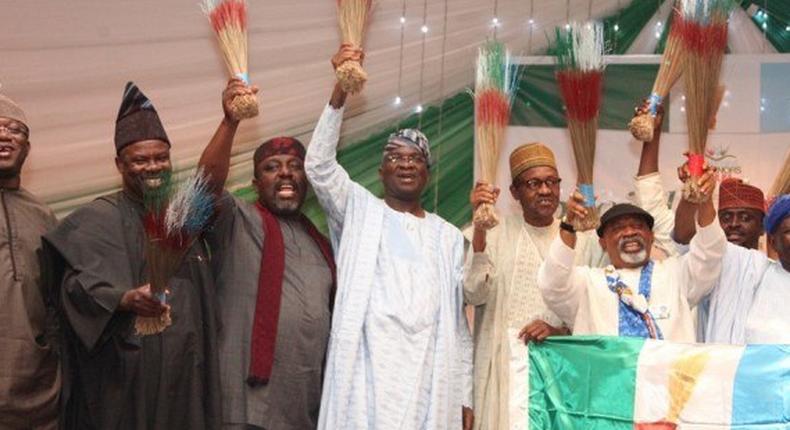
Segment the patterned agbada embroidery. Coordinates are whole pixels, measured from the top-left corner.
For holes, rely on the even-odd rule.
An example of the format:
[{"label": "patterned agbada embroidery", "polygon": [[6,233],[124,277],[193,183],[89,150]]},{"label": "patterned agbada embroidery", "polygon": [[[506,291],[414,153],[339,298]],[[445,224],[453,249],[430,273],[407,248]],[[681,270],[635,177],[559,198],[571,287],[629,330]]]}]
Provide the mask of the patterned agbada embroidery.
[{"label": "patterned agbada embroidery", "polygon": [[657,339],[664,339],[661,331],[648,307],[652,285],[652,275],[654,263],[651,259],[642,269],[640,275],[639,290],[636,295],[632,289],[623,282],[620,275],[612,265],[606,266],[605,271],[607,283],[610,290],[619,296],[619,336],[639,337]]}]

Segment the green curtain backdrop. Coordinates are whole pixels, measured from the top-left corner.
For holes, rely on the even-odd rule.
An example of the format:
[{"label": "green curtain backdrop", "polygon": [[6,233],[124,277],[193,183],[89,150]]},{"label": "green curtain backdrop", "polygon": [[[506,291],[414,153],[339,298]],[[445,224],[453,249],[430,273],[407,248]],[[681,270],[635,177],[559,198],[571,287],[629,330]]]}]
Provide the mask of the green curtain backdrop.
[{"label": "green curtain backdrop", "polygon": [[[636,0],[631,3],[614,14],[600,20],[604,26],[604,42],[605,50],[607,55],[623,55],[630,47],[644,27],[651,19],[663,2],[668,0]],[[545,51],[547,55],[555,55],[555,42],[554,43],[553,39]],[[550,32],[552,39],[554,34],[553,28]]]},{"label": "green curtain backdrop", "polygon": [[618,13],[603,19],[605,42],[608,55],[621,55],[625,54],[644,27],[651,19],[665,0],[638,0],[632,2],[626,7],[621,9]]},{"label": "green curtain backdrop", "polygon": [[[634,107],[650,94],[658,68],[657,64],[624,65],[619,64],[606,66],[604,77],[603,99],[599,121],[599,127],[603,129],[625,130],[633,114]],[[554,76],[555,70],[554,65],[528,65],[523,67],[522,77],[518,87],[511,118],[511,125],[543,127],[566,127],[564,108]],[[670,118],[668,112],[663,124],[663,130],[668,130]]]},{"label": "green curtain backdrop", "polygon": [[[381,159],[383,146],[388,136],[398,128],[420,128],[430,141],[434,164],[431,170],[430,182],[423,195],[423,204],[426,210],[436,213],[455,225],[461,227],[471,219],[471,209],[468,202],[468,196],[473,180],[474,130],[474,106],[472,97],[465,91],[447,99],[439,106],[432,106],[423,111],[422,116],[414,114],[395,123],[387,125],[377,132],[364,139],[345,146],[338,152],[338,161],[348,172],[351,178],[378,196],[382,196],[383,191],[378,172]],[[310,193],[303,207],[303,211],[322,231],[326,232],[326,222],[322,211],[314,195]],[[238,190],[233,193],[248,201],[254,201],[256,197],[255,190],[250,186]]]},{"label": "green curtain backdrop", "polygon": [[747,9],[753,4],[760,8],[764,13],[752,15],[752,20],[758,27],[761,31],[764,31],[769,41],[776,49],[779,53],[786,53],[790,51],[790,1],[786,0],[741,0],[740,2],[742,9]]}]

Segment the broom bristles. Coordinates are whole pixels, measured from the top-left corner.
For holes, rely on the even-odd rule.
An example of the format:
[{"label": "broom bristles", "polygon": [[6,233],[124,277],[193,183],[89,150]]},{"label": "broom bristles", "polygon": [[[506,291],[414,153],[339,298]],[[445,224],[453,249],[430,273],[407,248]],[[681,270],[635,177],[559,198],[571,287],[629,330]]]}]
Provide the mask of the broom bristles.
[{"label": "broom bristles", "polygon": [[683,25],[682,19],[676,11],[676,15],[673,18],[672,24],[665,48],[653,88],[652,93],[656,94],[663,99],[667,97],[671,89],[679,79],[682,73],[684,59],[681,44],[681,29]]},{"label": "broom bristles", "polygon": [[779,172],[771,188],[770,193],[770,197],[775,197],[784,194],[790,193],[790,151],[789,149],[785,158],[784,163]]},{"label": "broom bristles", "polygon": [[586,24],[573,24],[567,32],[557,29],[558,63],[559,68],[556,77],[566,111],[566,118],[577,169],[577,183],[592,185],[599,111],[601,103],[604,63],[603,26],[599,23],[588,23]]},{"label": "broom bristles", "polygon": [[690,153],[703,154],[705,150],[711,117],[715,108],[722,62],[727,41],[727,18],[733,4],[728,0],[683,0],[682,5],[683,18],[680,30],[685,59],[686,108]]},{"label": "broom bristles", "polygon": [[337,0],[338,12],[338,22],[341,34],[342,43],[361,48],[365,31],[372,2],[371,0]]},{"label": "broom bristles", "polygon": [[509,122],[511,110],[513,92],[516,76],[511,70],[511,61],[509,53],[502,42],[491,41],[481,46],[478,53],[475,90],[476,140],[481,179],[488,183],[494,183],[501,149],[504,144],[505,131]]},{"label": "broom bristles", "polygon": [[218,43],[230,75],[246,79],[248,67],[247,22],[247,9],[245,0],[223,0],[219,2],[215,0],[205,0],[202,8],[208,19],[217,37]]}]

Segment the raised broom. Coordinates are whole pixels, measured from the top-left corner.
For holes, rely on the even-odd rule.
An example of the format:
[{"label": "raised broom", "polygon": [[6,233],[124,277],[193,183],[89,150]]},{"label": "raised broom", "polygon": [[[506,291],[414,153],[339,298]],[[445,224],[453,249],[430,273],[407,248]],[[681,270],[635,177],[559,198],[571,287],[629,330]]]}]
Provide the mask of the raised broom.
[{"label": "raised broom", "polygon": [[727,42],[727,22],[729,14],[734,6],[732,0],[681,0],[682,21],[681,38],[685,61],[684,79],[686,94],[686,110],[689,145],[688,165],[690,177],[684,184],[683,195],[687,201],[699,203],[707,197],[699,191],[698,179],[703,175],[705,150],[711,122],[720,101],[722,92],[719,83],[722,62]]},{"label": "raised broom", "polygon": [[[215,33],[229,73],[233,77],[241,79],[246,85],[250,84],[248,69],[247,19],[247,6],[245,0],[203,0],[202,9],[208,18]],[[237,95],[231,102],[230,111],[231,115],[234,119],[239,120],[255,117],[259,112],[258,100],[254,94]]]},{"label": "raised broom", "polygon": [[[500,151],[504,143],[505,131],[509,122],[514,88],[517,74],[513,72],[510,55],[502,42],[490,41],[479,48],[478,53],[475,90],[474,94],[476,118],[475,129],[476,144],[480,170],[480,179],[487,184],[495,184]],[[499,221],[494,206],[490,204],[481,204],[474,212],[473,221],[478,228],[489,229],[497,225]]]},{"label": "raised broom", "polygon": [[648,98],[647,111],[634,117],[629,124],[629,128],[633,136],[638,140],[644,142],[652,142],[655,122],[658,107],[662,106],[671,89],[682,75],[684,59],[681,47],[681,33],[683,26],[683,18],[678,8],[673,10],[673,16],[665,48],[651,93]]},{"label": "raised broom", "polygon": [[556,78],[566,109],[566,118],[577,169],[577,179],[579,190],[584,198],[584,205],[589,209],[587,218],[575,220],[574,228],[580,231],[596,229],[601,221],[597,212],[593,184],[593,173],[599,112],[601,103],[604,63],[603,26],[595,21],[584,24],[572,24],[568,30],[557,28],[557,67]]},{"label": "raised broom", "polygon": [[[350,46],[354,48],[361,48],[372,4],[372,0],[337,0],[337,7],[338,21],[342,43]],[[342,89],[349,94],[354,94],[360,92],[368,78],[367,74],[358,61],[346,61],[336,69],[336,75]]]}]

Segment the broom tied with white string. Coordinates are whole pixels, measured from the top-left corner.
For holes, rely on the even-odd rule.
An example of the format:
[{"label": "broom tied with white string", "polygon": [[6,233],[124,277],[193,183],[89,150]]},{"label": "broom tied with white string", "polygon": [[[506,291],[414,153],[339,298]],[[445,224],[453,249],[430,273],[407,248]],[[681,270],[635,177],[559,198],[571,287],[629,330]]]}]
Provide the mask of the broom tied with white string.
[{"label": "broom tied with white string", "polygon": [[[476,72],[476,81],[474,95],[476,120],[475,125],[475,136],[481,181],[491,185],[496,181],[497,167],[501,150],[504,144],[505,132],[509,122],[514,91],[517,81],[510,55],[503,43],[495,41],[490,41],[479,47]],[[497,225],[499,221],[493,205],[485,203],[476,208],[473,217],[473,222],[478,228],[489,229]]]},{"label": "broom tied with white string", "polygon": [[[248,69],[247,5],[245,0],[203,0],[201,7],[208,18],[216,37],[228,71],[231,76],[242,80],[246,85],[250,85]],[[255,117],[259,112],[258,100],[254,94],[237,95],[231,102],[230,113],[234,120],[240,120]]]},{"label": "broom tied with white string", "polygon": [[684,79],[686,95],[686,111],[689,145],[688,166],[690,177],[684,184],[683,195],[686,200],[695,203],[700,203],[709,197],[700,192],[698,181],[703,173],[705,163],[704,158],[711,121],[721,99],[720,78],[722,62],[727,44],[728,17],[734,6],[733,0],[681,0],[681,13],[683,17],[681,29],[681,38],[685,61]]},{"label": "broom tied with white string", "polygon": [[584,206],[588,208],[588,215],[583,219],[574,220],[574,228],[579,231],[596,229],[600,222],[596,207],[593,183],[593,172],[598,124],[602,95],[604,59],[603,25],[597,22],[589,22],[584,24],[573,23],[568,30],[556,29],[557,63],[556,78],[565,107],[566,118],[577,169],[577,181],[579,190],[584,198]]},{"label": "broom tied with white string", "polygon": [[659,106],[662,106],[671,89],[682,75],[684,62],[683,51],[681,47],[681,33],[683,26],[683,18],[679,9],[673,9],[673,15],[665,48],[651,93],[647,100],[647,107],[646,112],[636,115],[628,125],[633,137],[642,142],[649,142],[653,140],[655,121]]},{"label": "broom tied with white string", "polygon": [[[373,0],[337,0],[337,8],[338,22],[341,35],[342,44],[361,50]],[[368,76],[359,61],[349,60],[337,67],[336,76],[341,87],[346,93],[355,94],[362,90]]]}]

